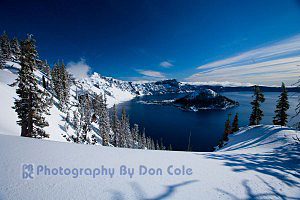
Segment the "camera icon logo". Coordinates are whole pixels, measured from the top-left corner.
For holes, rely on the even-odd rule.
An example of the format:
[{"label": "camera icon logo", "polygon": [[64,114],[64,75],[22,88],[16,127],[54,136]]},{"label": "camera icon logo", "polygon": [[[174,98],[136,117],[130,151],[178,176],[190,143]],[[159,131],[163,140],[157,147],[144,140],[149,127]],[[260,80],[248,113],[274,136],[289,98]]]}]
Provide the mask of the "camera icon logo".
[{"label": "camera icon logo", "polygon": [[34,169],[33,164],[23,164],[22,167],[22,179],[27,180],[34,179]]}]

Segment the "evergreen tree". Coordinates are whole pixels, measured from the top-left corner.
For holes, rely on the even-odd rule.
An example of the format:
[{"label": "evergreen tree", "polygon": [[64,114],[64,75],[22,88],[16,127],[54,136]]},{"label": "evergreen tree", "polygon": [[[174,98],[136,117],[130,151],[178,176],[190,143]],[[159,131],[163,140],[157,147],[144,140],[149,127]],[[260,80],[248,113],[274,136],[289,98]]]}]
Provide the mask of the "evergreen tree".
[{"label": "evergreen tree", "polygon": [[132,132],[128,129],[129,131],[127,133],[127,138],[126,136],[127,140],[127,148],[134,148],[135,147],[134,143],[133,136]]},{"label": "evergreen tree", "polygon": [[70,78],[69,74],[66,69],[64,63],[61,64],[60,75],[62,96],[63,100],[64,106],[67,106],[69,104],[70,90]]},{"label": "evergreen tree", "polygon": [[97,116],[98,116],[99,120],[98,119],[99,129],[102,139],[102,145],[104,146],[108,146],[111,139],[110,138],[110,132],[111,128],[108,110],[107,111],[106,99],[101,95],[97,95],[96,93],[94,101],[94,111]]},{"label": "evergreen tree", "polygon": [[138,144],[138,149],[142,149],[142,138],[141,134],[138,134],[138,140],[137,138]]},{"label": "evergreen tree", "polygon": [[149,137],[146,136],[145,139],[145,149],[149,149],[148,144]]},{"label": "evergreen tree", "polygon": [[79,119],[78,113],[79,112],[75,111],[73,113],[73,127],[75,131],[76,137],[76,141],[73,142],[78,142],[78,140],[80,136],[81,129]]},{"label": "evergreen tree", "polygon": [[142,139],[141,142],[141,148],[144,149],[146,148],[146,138],[145,129],[144,127],[143,132],[141,138]]},{"label": "evergreen tree", "polygon": [[90,101],[88,96],[83,95],[79,103],[78,109],[80,117],[79,116],[79,121],[81,129],[81,133],[79,139],[81,143],[85,143],[87,140],[87,132],[89,131],[91,120],[91,116]]},{"label": "evergreen tree", "polygon": [[104,103],[102,105],[101,114],[99,118],[99,127],[102,138],[103,144],[104,146],[108,146],[110,138],[110,131],[109,114],[106,106],[106,102],[104,99]]},{"label": "evergreen tree", "polygon": [[263,116],[263,112],[260,108],[260,103],[263,103],[265,100],[264,96],[262,92],[259,87],[260,86],[255,85],[254,88],[254,93],[252,97],[254,97],[254,99],[251,103],[252,107],[252,112],[250,116],[250,120],[249,125],[258,125],[260,122]]},{"label": "evergreen tree", "polygon": [[60,69],[59,71],[59,66],[58,64],[54,64],[54,65],[51,71],[51,75],[52,79],[51,79],[54,92],[57,98],[59,99],[61,98],[60,95],[60,90],[59,92],[60,86],[59,75]]},{"label": "evergreen tree", "polygon": [[21,53],[20,45],[18,40],[17,38],[13,38],[13,40],[11,42],[11,52],[14,57],[14,61],[19,61]]},{"label": "evergreen tree", "polygon": [[219,148],[220,148],[224,146],[224,142],[227,142],[228,140],[228,136],[231,132],[230,119],[231,114],[228,114],[228,118],[225,123],[224,134],[223,132],[222,138],[219,142],[219,146],[218,144]]},{"label": "evergreen tree", "polygon": [[160,138],[161,145],[160,146],[161,150],[166,150],[166,148],[163,144],[163,140],[164,139]]},{"label": "evergreen tree", "polygon": [[139,137],[139,128],[138,124],[134,124],[134,128],[133,126],[131,133],[132,132],[133,139],[134,143],[134,148],[139,148],[138,145],[139,147],[138,143]]},{"label": "evergreen tree", "polygon": [[160,146],[159,145],[158,140],[156,140],[156,150],[160,150]]},{"label": "evergreen tree", "polygon": [[47,86],[46,81],[44,75],[42,77],[42,84],[44,89],[47,89]]},{"label": "evergreen tree", "polygon": [[113,145],[117,147],[120,147],[120,130],[121,126],[120,121],[118,118],[116,105],[114,105],[112,111],[111,122],[111,126],[113,133],[114,131],[113,141]]},{"label": "evergreen tree", "polygon": [[232,124],[232,132],[237,132],[239,130],[238,121],[238,114],[237,112],[234,118],[234,120]]},{"label": "evergreen tree", "polygon": [[277,104],[275,112],[275,114],[273,122],[274,125],[278,125],[285,126],[287,123],[288,114],[286,112],[289,108],[288,96],[286,88],[284,83],[282,83],[281,89],[282,89],[281,93],[278,100],[277,99]]},{"label": "evergreen tree", "polygon": [[18,115],[19,120],[17,122],[21,127],[21,136],[28,137],[48,137],[43,128],[48,125],[43,115],[49,113],[49,101],[47,93],[42,91],[38,88],[37,81],[34,74],[34,67],[37,56],[35,45],[35,41],[29,36],[27,39],[21,42],[21,56],[20,61],[21,69],[19,70],[18,85],[16,92],[19,98],[15,100],[15,105],[14,107]]},{"label": "evergreen tree", "polygon": [[153,139],[151,141],[151,149],[154,150],[155,150],[155,143]]},{"label": "evergreen tree", "polygon": [[52,78],[51,77],[51,71],[49,65],[48,66],[47,61],[45,61],[45,73],[48,79]]},{"label": "evergreen tree", "polygon": [[4,54],[3,56],[2,50],[0,47],[0,69],[4,69],[6,61],[5,63],[5,61]]},{"label": "evergreen tree", "polygon": [[127,136],[129,135],[130,131],[129,125],[125,108],[123,107],[122,111],[121,120],[120,137],[120,147],[124,147],[127,148],[128,146],[127,142],[128,142]]},{"label": "evergreen tree", "polygon": [[91,139],[91,144],[95,145],[97,142],[95,134],[92,134]]},{"label": "evergreen tree", "polygon": [[62,63],[57,63],[59,64],[55,64],[51,72],[52,79],[52,83],[54,90],[55,94],[59,101],[59,107],[61,111],[65,111],[69,103],[70,89],[71,84],[70,80],[70,76],[65,68],[65,65]]},{"label": "evergreen tree", "polygon": [[168,150],[171,151],[173,150],[172,146],[173,145],[169,144]]},{"label": "evergreen tree", "polygon": [[4,31],[1,37],[0,38],[0,46],[2,50],[2,54],[4,59],[6,60],[10,60],[11,58],[11,51],[10,42],[8,37],[5,31]]}]

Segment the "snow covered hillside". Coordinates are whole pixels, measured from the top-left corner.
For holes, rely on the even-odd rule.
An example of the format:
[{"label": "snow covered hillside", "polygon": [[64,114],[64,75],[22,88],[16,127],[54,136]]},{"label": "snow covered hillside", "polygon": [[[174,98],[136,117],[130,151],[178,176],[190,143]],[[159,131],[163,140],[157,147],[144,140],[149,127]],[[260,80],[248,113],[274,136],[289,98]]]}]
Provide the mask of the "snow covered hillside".
[{"label": "snow covered hillside", "polygon": [[[197,199],[300,199],[300,145],[292,139],[296,134],[300,138],[300,133],[285,127],[261,126],[243,128],[240,132],[230,136],[228,144],[217,152],[207,153],[158,151],[138,150],[86,145],[70,144],[6,135],[0,135],[0,199],[113,199],[117,200],[128,199]],[[115,172],[111,179],[109,175],[98,175],[94,178],[90,175],[80,175],[74,179],[72,174],[52,175],[36,174],[39,165],[52,169],[57,168],[102,168],[102,164],[106,168],[114,168]],[[30,164],[34,164],[34,180],[22,180],[21,164]],[[143,165],[149,168],[162,168],[162,175],[139,175],[139,165]],[[170,168],[170,173],[174,173],[175,168],[182,169],[182,165],[192,169],[192,175],[171,175],[166,172],[171,164],[175,167]],[[123,164],[135,170],[131,179],[128,175],[120,175],[120,168]]]}]

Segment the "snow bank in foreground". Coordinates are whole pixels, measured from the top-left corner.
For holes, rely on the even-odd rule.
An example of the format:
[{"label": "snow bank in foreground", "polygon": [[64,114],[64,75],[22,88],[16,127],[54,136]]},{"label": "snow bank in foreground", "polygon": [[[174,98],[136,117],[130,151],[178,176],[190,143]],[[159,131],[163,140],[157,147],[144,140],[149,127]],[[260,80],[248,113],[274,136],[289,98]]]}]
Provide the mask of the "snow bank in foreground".
[{"label": "snow bank in foreground", "polygon": [[[96,146],[63,143],[4,135],[0,135],[0,199],[180,199],[299,199],[300,193],[300,178],[299,174],[300,164],[300,146],[291,138],[296,135],[300,136],[299,132],[284,127],[270,126],[245,127],[235,135],[231,135],[230,140],[226,146],[218,152],[209,153],[153,151],[115,148]],[[64,175],[50,176],[40,175],[31,180],[22,180],[21,165],[31,163],[36,166],[45,164],[49,168],[101,168],[103,164],[107,168],[115,168],[115,174],[112,178],[101,174],[95,178],[88,176],[80,176],[76,178]],[[169,175],[166,170],[170,164],[181,169],[183,165],[193,171],[193,175]],[[139,165],[162,169],[163,175],[138,175]],[[134,168],[135,173],[131,179],[128,175],[119,175],[119,168],[122,164]]]}]

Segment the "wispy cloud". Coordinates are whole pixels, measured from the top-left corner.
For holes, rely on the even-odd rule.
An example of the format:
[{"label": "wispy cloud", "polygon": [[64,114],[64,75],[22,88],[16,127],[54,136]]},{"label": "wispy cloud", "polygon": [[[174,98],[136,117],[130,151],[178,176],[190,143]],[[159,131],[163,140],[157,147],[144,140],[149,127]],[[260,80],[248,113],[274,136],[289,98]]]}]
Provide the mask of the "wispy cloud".
[{"label": "wispy cloud", "polygon": [[187,78],[188,81],[220,81],[243,82],[270,84],[278,84],[283,81],[290,83],[295,82],[300,74],[300,35],[296,35],[296,36],[253,50],[222,60],[209,63],[196,68],[201,71]]},{"label": "wispy cloud", "polygon": [[89,74],[91,67],[87,64],[86,63],[84,59],[79,60],[81,61],[75,62],[72,61],[67,64],[67,69],[74,77],[78,79],[87,78]]},{"label": "wispy cloud", "polygon": [[144,78],[150,79],[148,78],[157,79],[164,79],[167,77],[164,74],[158,71],[146,70],[137,69],[136,71],[140,74],[145,76]]},{"label": "wispy cloud", "polygon": [[160,66],[165,68],[169,68],[173,66],[172,62],[170,61],[162,61],[161,63],[160,61]]}]

